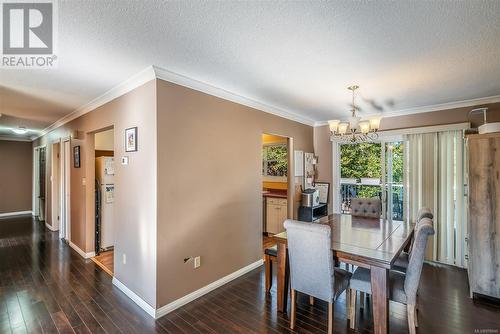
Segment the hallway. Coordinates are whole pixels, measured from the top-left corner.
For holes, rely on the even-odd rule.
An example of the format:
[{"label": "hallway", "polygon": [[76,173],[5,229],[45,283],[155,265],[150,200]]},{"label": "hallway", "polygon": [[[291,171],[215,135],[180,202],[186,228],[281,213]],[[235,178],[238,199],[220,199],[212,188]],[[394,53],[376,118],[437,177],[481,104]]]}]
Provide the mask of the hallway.
[{"label": "hallway", "polygon": [[59,240],[57,232],[50,232],[39,222],[27,216],[0,220],[0,333],[99,333],[108,332],[139,333],[152,332],[167,333],[161,326],[116,288],[112,284],[110,276],[103,271],[91,260],[86,261],[69,247]]}]

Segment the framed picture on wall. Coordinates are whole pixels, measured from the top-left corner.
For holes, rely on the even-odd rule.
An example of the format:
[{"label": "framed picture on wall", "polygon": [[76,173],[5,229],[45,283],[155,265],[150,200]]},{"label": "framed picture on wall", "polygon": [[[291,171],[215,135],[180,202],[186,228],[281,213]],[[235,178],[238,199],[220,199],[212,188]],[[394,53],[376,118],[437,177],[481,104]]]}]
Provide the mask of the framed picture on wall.
[{"label": "framed picture on wall", "polygon": [[127,128],[125,131],[125,151],[128,152],[133,152],[137,151],[137,127],[133,127],[131,128]]},{"label": "framed picture on wall", "polygon": [[80,168],[80,146],[78,145],[73,147],[74,161],[74,168]]}]

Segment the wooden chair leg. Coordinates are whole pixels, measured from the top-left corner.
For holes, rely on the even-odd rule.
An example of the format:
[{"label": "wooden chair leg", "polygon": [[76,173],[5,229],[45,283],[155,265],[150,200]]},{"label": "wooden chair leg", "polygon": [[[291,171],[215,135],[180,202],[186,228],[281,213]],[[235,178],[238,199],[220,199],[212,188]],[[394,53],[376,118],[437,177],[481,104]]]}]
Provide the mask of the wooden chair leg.
[{"label": "wooden chair leg", "polygon": [[346,297],[346,307],[347,319],[350,320],[351,312],[350,313],[351,307],[351,292],[349,288],[345,291]]},{"label": "wooden chair leg", "polygon": [[415,326],[417,329],[419,325],[418,324],[418,310],[415,304],[414,311],[414,319],[415,317],[414,322]]},{"label": "wooden chair leg", "polygon": [[360,292],[360,309],[363,309],[364,311],[365,305],[365,294],[364,292]]},{"label": "wooden chair leg", "polygon": [[309,302],[311,306],[314,306],[314,297],[313,296],[309,296]]},{"label": "wooden chair leg", "polygon": [[328,334],[333,334],[333,326],[334,316],[333,318],[334,310],[334,303],[329,303],[328,310]]},{"label": "wooden chair leg", "polygon": [[296,290],[292,289],[291,292],[291,301],[290,328],[293,330],[295,328],[296,316]]},{"label": "wooden chair leg", "polygon": [[407,307],[408,325],[410,334],[414,334],[416,333],[415,318],[415,305],[412,305],[408,304]]},{"label": "wooden chair leg", "polygon": [[351,329],[355,329],[356,315],[356,307],[357,291],[353,289],[349,289],[350,291],[350,308],[348,312],[349,312],[350,326]]},{"label": "wooden chair leg", "polygon": [[266,254],[265,257],[265,288],[266,292],[270,292],[272,285],[272,263],[271,258],[270,256]]}]

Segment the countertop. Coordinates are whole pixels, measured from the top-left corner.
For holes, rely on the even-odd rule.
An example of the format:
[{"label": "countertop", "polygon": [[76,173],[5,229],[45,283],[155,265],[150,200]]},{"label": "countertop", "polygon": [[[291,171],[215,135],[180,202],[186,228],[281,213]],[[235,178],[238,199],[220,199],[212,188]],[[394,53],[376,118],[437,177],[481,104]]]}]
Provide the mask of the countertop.
[{"label": "countertop", "polygon": [[278,191],[268,190],[264,190],[263,189],[262,194],[265,197],[282,198],[287,198],[287,194],[286,191]]}]

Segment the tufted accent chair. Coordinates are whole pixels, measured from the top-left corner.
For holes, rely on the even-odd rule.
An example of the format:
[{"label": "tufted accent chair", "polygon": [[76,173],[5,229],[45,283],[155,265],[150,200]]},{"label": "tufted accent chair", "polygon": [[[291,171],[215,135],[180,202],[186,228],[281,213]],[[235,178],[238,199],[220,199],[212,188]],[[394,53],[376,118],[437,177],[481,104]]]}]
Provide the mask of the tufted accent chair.
[{"label": "tufted accent chair", "polygon": [[380,218],[381,214],[381,200],[377,198],[351,198],[351,212],[352,216],[364,217],[375,218]]}]

